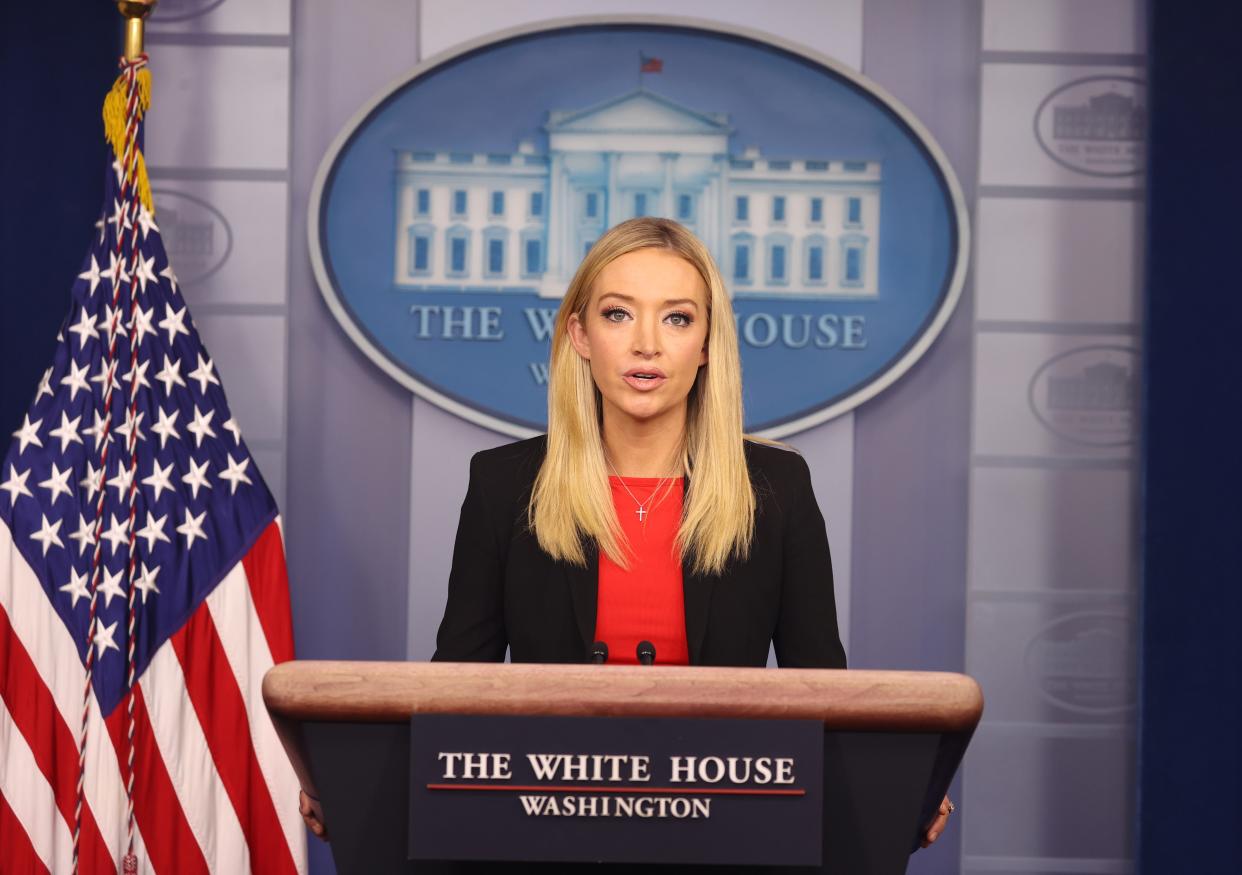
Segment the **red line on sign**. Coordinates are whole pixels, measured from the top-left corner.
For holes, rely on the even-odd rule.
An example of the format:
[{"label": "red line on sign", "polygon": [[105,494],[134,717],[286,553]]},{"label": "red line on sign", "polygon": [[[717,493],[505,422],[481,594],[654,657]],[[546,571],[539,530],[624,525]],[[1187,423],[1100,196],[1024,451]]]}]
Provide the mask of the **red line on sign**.
[{"label": "red line on sign", "polygon": [[615,787],[524,785],[474,784],[457,783],[453,784],[433,784],[426,784],[427,790],[460,790],[483,791],[583,793],[624,793],[698,795],[800,796],[804,796],[807,790],[798,788],[782,789],[752,788],[684,788],[662,787]]}]

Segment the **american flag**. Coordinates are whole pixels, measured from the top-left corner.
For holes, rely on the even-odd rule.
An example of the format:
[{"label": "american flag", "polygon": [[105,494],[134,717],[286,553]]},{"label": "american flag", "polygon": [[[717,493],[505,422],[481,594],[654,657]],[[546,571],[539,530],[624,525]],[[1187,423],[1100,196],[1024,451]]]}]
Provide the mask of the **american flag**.
[{"label": "american flag", "polygon": [[72,305],[49,366],[0,466],[0,872],[119,872],[130,853],[143,872],[305,872],[305,831],[297,810],[298,783],[262,703],[260,683],[270,666],[294,657],[289,599],[279,512],[229,410],[216,364],[198,336],[160,236],[140,158],[142,112],[149,81],[144,58],[124,64],[116,86],[121,116],[105,187],[104,210],[72,291]]}]

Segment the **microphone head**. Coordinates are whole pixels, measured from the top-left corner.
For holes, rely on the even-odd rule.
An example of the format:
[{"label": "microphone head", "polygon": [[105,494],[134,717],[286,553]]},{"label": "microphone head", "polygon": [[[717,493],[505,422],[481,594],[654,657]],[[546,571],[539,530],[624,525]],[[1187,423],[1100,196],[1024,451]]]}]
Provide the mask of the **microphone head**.
[{"label": "microphone head", "polygon": [[655,663],[656,651],[655,646],[649,641],[644,640],[639,642],[636,649],[636,652],[639,663],[643,665],[651,665]]},{"label": "microphone head", "polygon": [[607,644],[602,641],[597,641],[592,645],[591,656],[591,662],[597,664],[603,664],[607,662],[609,651]]}]

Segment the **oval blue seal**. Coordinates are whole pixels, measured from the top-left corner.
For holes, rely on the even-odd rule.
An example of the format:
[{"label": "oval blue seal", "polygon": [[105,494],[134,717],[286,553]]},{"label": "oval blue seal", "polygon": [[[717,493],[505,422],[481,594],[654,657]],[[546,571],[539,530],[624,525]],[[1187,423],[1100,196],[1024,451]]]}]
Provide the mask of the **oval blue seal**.
[{"label": "oval blue seal", "polygon": [[676,20],[591,18],[542,23],[471,42],[424,62],[371,100],[340,133],[323,159],[311,195],[309,226],[311,257],[324,299],[346,332],[383,370],[422,397],[483,426],[520,437],[544,430],[549,337],[559,301],[584,253],[607,227],[636,215],[675,218],[703,239],[716,257],[732,294],[742,354],[748,430],[780,438],[850,410],[892,384],[932,345],[961,295],[968,248],[967,215],[959,184],[940,149],[916,118],[873,82],[804,47],[721,25]]}]

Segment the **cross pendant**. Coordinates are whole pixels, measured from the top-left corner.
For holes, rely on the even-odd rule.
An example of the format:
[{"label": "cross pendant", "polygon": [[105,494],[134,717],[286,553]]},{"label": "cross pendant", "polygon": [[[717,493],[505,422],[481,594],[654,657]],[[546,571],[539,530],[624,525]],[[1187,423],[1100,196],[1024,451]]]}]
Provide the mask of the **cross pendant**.
[{"label": "cross pendant", "polygon": [[647,510],[640,506],[636,511],[636,515],[637,515],[640,522],[643,522],[648,512]]}]

